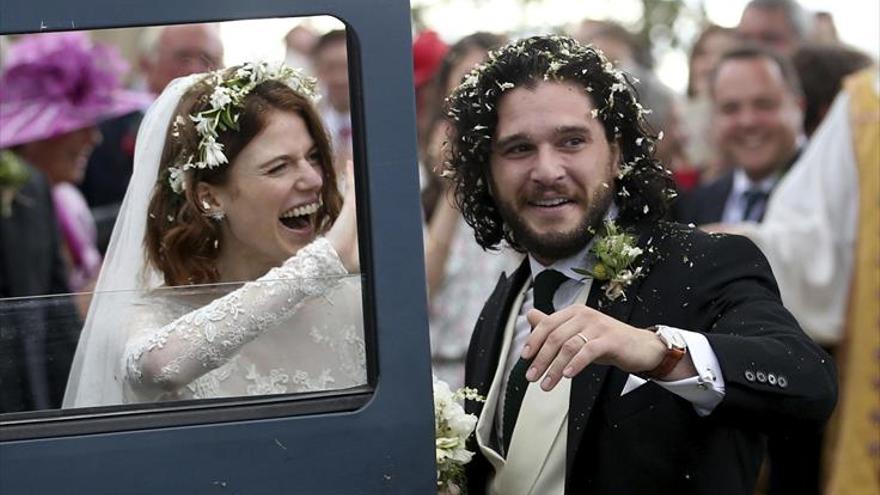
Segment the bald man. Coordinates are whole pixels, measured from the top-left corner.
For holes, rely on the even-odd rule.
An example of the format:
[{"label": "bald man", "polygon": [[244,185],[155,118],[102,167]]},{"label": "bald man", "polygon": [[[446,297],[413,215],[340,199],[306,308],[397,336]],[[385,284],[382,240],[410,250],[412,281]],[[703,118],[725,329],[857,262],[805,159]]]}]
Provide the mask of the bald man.
[{"label": "bald man", "polygon": [[139,60],[139,67],[145,78],[149,90],[158,95],[172,79],[195,73],[214,70],[223,66],[223,47],[219,34],[219,27],[215,24],[190,24],[182,25],[165,26],[147,33],[145,46]]}]

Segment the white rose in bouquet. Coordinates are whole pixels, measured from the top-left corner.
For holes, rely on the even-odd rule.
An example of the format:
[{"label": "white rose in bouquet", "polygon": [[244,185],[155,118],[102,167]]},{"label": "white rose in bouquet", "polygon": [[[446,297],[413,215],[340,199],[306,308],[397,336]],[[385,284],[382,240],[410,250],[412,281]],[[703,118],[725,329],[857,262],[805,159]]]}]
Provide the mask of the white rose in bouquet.
[{"label": "white rose in bouquet", "polygon": [[435,378],[433,384],[435,427],[435,447],[437,470],[437,481],[438,491],[442,493],[455,494],[461,493],[464,475],[464,465],[471,461],[473,454],[466,447],[467,440],[474,430],[477,422],[476,416],[466,413],[462,405],[463,400],[485,400],[473,389],[463,388],[453,392],[446,383]]}]

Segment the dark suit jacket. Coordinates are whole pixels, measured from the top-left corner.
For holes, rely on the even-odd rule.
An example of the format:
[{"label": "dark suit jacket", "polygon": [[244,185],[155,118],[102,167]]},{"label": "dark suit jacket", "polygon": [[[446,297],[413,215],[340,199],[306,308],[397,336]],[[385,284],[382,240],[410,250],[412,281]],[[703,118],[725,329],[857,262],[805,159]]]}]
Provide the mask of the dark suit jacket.
[{"label": "dark suit jacket", "polygon": [[[709,235],[675,223],[633,227],[645,252],[640,262],[647,273],[626,290],[626,300],[608,301],[599,285],[592,289],[586,304],[640,329],[659,323],[705,334],[720,363],[727,391],[721,403],[707,417],[700,417],[689,402],[650,382],[624,396],[619,396],[628,374],[610,366],[591,365],[573,379],[568,420],[566,493],[659,495],[664,494],[752,494],[763,454],[766,433],[805,423],[821,423],[827,419],[836,401],[836,372],[829,358],[800,329],[791,314],[783,308],[769,265],[755,246],[746,237]],[[487,394],[498,362],[504,325],[517,291],[529,276],[527,262],[510,277],[502,277],[477,322],[466,361],[466,385]],[[472,440],[471,449],[478,453],[467,467],[470,494],[483,494],[492,468]],[[467,402],[468,412],[480,414],[481,403]],[[785,380],[766,380],[772,374]]]},{"label": "dark suit jacket", "polygon": [[68,293],[66,270],[59,249],[59,238],[49,186],[38,171],[31,169],[30,180],[18,192],[12,204],[12,214],[8,217],[0,216],[0,412],[15,412],[47,407],[60,407],[81,324],[72,301],[67,297],[60,297],[5,300],[1,298],[36,296]]},{"label": "dark suit jacket", "polygon": [[136,136],[144,113],[139,110],[125,115],[102,122],[99,127],[103,137],[102,141],[94,150],[89,159],[82,182],[78,186],[92,211],[96,223],[98,248],[102,255],[106,252],[118,212],[125,195],[133,170],[133,160]]},{"label": "dark suit jacket", "polygon": [[672,210],[674,220],[684,224],[692,223],[698,226],[722,221],[726,203],[733,188],[733,172],[731,171],[711,182],[701,185],[680,197],[674,204]]}]

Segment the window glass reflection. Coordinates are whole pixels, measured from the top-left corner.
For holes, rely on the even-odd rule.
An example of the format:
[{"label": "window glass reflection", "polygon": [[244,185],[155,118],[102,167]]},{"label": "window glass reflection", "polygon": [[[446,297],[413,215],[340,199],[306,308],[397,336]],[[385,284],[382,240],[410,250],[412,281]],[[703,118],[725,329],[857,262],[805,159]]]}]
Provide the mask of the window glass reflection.
[{"label": "window glass reflection", "polygon": [[[168,26],[143,30],[137,77],[129,77],[126,64],[106,32],[41,33],[4,40],[0,160],[3,191],[0,220],[0,348],[1,412],[237,396],[293,393],[348,388],[366,383],[353,175],[345,164],[351,156],[347,71],[323,72],[328,49],[345,66],[345,33],[324,18],[324,31],[316,31],[309,23],[293,23],[292,35],[311,28],[311,39],[288,43],[288,49],[309,57],[309,68],[285,67],[283,50],[275,60],[256,57],[222,67],[229,34],[250,24]],[[259,21],[275,28],[281,20]]]},{"label": "window glass reflection", "polygon": [[[92,324],[111,328],[111,333],[92,332],[84,334],[72,368],[66,394],[63,389],[81,321],[69,295],[0,300],[0,318],[3,322],[0,362],[6,378],[11,370],[20,370],[19,386],[3,386],[4,412],[49,408],[63,399],[64,408],[174,400],[298,393],[351,388],[366,383],[360,281],[357,275],[307,277],[298,271],[303,265],[318,266],[336,261],[315,247],[299,254],[285,274],[279,269],[261,280],[247,283],[163,288],[144,293],[119,291],[92,294],[90,318],[101,318]],[[28,335],[27,341],[14,342],[11,335]],[[283,274],[287,278],[271,279]]]}]

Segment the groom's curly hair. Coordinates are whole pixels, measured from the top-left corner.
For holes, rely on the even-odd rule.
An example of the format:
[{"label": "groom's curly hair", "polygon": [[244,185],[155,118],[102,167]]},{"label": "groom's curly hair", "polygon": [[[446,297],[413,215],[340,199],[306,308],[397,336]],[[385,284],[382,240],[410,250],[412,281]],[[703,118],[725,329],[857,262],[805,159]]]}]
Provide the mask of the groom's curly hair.
[{"label": "groom's curly hair", "polygon": [[506,91],[519,87],[531,89],[545,81],[574,83],[582,87],[596,110],[593,115],[601,121],[608,142],[616,142],[621,152],[621,172],[615,180],[615,202],[619,209],[618,221],[624,224],[663,218],[668,212],[669,198],[674,192],[674,183],[670,174],[654,156],[656,136],[643,116],[648,112],[638,103],[637,94],[628,76],[614,69],[599,50],[564,36],[551,35],[532,37],[515,41],[491,53],[488,60],[471,71],[462,84],[446,99],[446,117],[450,126],[443,175],[453,181],[454,200],[467,223],[474,229],[476,241],[485,249],[496,249],[503,239],[515,249],[523,250],[504,223],[490,191],[490,162],[498,121],[497,108]]},{"label": "groom's curly hair", "polygon": [[[294,113],[303,119],[320,156],[323,187],[321,192],[322,206],[317,215],[317,232],[324,233],[341,211],[342,197],[337,188],[330,139],[316,110],[308,98],[279,81],[269,80],[257,85],[245,98],[238,120],[239,130],[228,129],[220,132],[217,141],[222,144],[228,163],[218,167],[187,170],[182,194],[173,191],[168,182],[169,169],[187,161],[187,157],[193,154],[201,138],[189,116],[210,108],[210,95],[214,88],[209,74],[186,92],[182,97],[168,128],[157,179],[149,206],[145,242],[147,261],[163,274],[167,286],[216,283],[219,279],[219,272],[216,264],[220,245],[223,241],[220,223],[207,217],[206,212],[197,199],[197,186],[200,181],[214,185],[227,185],[238,154],[268,125],[268,116],[272,110]],[[240,65],[223,71],[225,75],[233,75]]]}]

